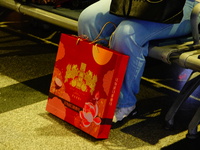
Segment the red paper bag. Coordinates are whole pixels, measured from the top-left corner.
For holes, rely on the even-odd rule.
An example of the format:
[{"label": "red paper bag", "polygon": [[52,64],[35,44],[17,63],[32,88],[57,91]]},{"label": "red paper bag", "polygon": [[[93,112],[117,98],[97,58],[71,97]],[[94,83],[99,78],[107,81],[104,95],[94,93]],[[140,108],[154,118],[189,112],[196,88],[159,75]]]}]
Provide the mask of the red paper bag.
[{"label": "red paper bag", "polygon": [[121,87],[129,57],[105,47],[95,44],[75,36],[71,35],[62,34],[61,37],[53,73],[47,105],[46,110],[51,113],[62,119],[78,128],[96,138],[103,139],[108,138],[109,133],[111,126],[112,120],[118,99]]}]

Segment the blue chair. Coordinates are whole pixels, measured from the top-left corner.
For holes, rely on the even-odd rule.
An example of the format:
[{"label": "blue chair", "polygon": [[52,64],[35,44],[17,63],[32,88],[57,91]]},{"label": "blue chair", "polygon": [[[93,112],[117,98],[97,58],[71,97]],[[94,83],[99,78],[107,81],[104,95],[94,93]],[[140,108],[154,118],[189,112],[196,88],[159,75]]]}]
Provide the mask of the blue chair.
[{"label": "blue chair", "polygon": [[[193,92],[200,84],[200,52],[199,35],[198,24],[199,24],[198,20],[200,12],[200,4],[197,4],[194,8],[192,14],[191,13],[192,34],[192,38],[189,37],[191,36],[182,37],[178,38],[178,44],[176,43],[176,39],[171,40],[171,44],[168,43],[170,43],[170,39],[167,43],[166,41],[164,42],[169,44],[163,44],[165,45],[163,46],[154,46],[154,45],[150,48],[149,55],[149,56],[163,61],[168,64],[175,63],[182,67],[192,69],[193,71],[183,87],[180,92],[178,96],[169,110],[166,115],[165,119],[166,125],[166,129],[170,129],[173,127],[174,123],[174,117],[176,113],[183,103]],[[187,137],[191,139],[195,139],[198,135],[197,131],[197,127],[200,121],[200,106],[189,124]],[[162,42],[160,43],[158,44],[162,44]]]}]

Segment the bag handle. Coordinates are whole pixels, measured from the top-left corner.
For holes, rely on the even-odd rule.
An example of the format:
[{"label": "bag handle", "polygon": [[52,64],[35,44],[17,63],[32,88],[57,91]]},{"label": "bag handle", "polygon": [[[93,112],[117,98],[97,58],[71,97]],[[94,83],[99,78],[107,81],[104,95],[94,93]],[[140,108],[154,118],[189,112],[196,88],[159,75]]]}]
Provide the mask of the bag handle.
[{"label": "bag handle", "polygon": [[108,24],[112,24],[116,30],[116,25],[112,22],[108,21],[110,22],[106,22],[101,29],[98,35],[97,36],[91,43],[95,43],[99,41],[105,40],[109,42],[108,47],[110,47],[110,41],[112,38],[112,36],[114,32],[112,33],[109,40],[105,39],[99,39],[99,38]]},{"label": "bag handle", "polygon": [[[128,0],[128,2],[126,0],[124,0],[123,3],[123,14],[127,17],[129,17],[131,11],[132,5],[133,0],[132,2],[132,0]],[[163,2],[165,0],[145,0],[148,2],[152,4],[155,4]],[[126,7],[127,3],[130,3],[129,4],[126,12]]]},{"label": "bag handle", "polygon": [[152,3],[159,3],[163,1],[164,0],[155,0],[157,1],[153,0],[155,1],[149,0],[147,0],[147,2]]},{"label": "bag handle", "polygon": [[[107,22],[104,24],[96,38],[92,41],[89,43],[93,44],[99,41],[102,41],[103,40],[108,42],[108,47],[110,47],[110,42],[114,33],[115,32],[112,33],[109,39],[110,40],[104,39],[99,39],[99,38],[108,24],[112,24],[116,30],[116,25],[112,22],[108,21],[110,22]],[[86,39],[87,41],[88,37],[86,35],[83,35],[79,36],[79,37],[76,42],[76,45],[80,44],[79,43],[79,41],[83,41],[81,40]]]}]

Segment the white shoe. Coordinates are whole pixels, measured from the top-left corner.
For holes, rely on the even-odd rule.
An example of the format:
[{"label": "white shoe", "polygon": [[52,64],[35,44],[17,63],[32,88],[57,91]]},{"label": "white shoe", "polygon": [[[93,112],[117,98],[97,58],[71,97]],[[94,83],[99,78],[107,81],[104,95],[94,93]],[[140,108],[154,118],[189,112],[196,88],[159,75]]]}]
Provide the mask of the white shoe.
[{"label": "white shoe", "polygon": [[134,105],[134,106],[122,108],[116,108],[116,109],[112,122],[115,123],[116,123],[123,120],[125,118],[129,116],[133,116],[137,113],[135,107],[136,109],[136,105]]}]

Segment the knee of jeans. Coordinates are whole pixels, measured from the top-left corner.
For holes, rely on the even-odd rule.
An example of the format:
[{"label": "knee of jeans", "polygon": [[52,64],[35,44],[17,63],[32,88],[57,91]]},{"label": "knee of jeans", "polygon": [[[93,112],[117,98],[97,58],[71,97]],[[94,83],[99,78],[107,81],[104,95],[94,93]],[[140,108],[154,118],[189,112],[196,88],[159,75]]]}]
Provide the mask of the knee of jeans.
[{"label": "knee of jeans", "polygon": [[124,41],[135,41],[135,28],[133,24],[135,22],[126,21],[122,21],[118,26],[116,30],[115,29],[115,33],[113,37],[113,38],[116,42],[120,42],[120,43]]},{"label": "knee of jeans", "polygon": [[123,22],[119,24],[116,30],[116,34],[122,38],[122,39],[127,36],[131,34],[133,31],[133,27],[129,24],[123,23]]},{"label": "knee of jeans", "polygon": [[94,30],[95,26],[94,28],[95,24],[93,23],[95,23],[95,19],[93,15],[87,11],[83,11],[80,15],[78,21],[78,35],[81,35],[85,34],[91,38],[90,36],[93,36],[91,34],[93,33],[91,32],[96,32],[92,30]]},{"label": "knee of jeans", "polygon": [[86,25],[91,23],[94,22],[94,18],[91,14],[91,13],[87,11],[83,11],[80,15],[78,19],[78,24],[81,28],[81,26],[86,26]]},{"label": "knee of jeans", "polygon": [[134,47],[139,48],[137,43],[136,43],[134,30],[132,26],[128,24],[120,23],[114,33],[112,38],[111,39],[111,48],[113,48],[120,52],[127,54],[132,53],[130,52],[134,49],[133,48],[135,49],[136,48]]}]

